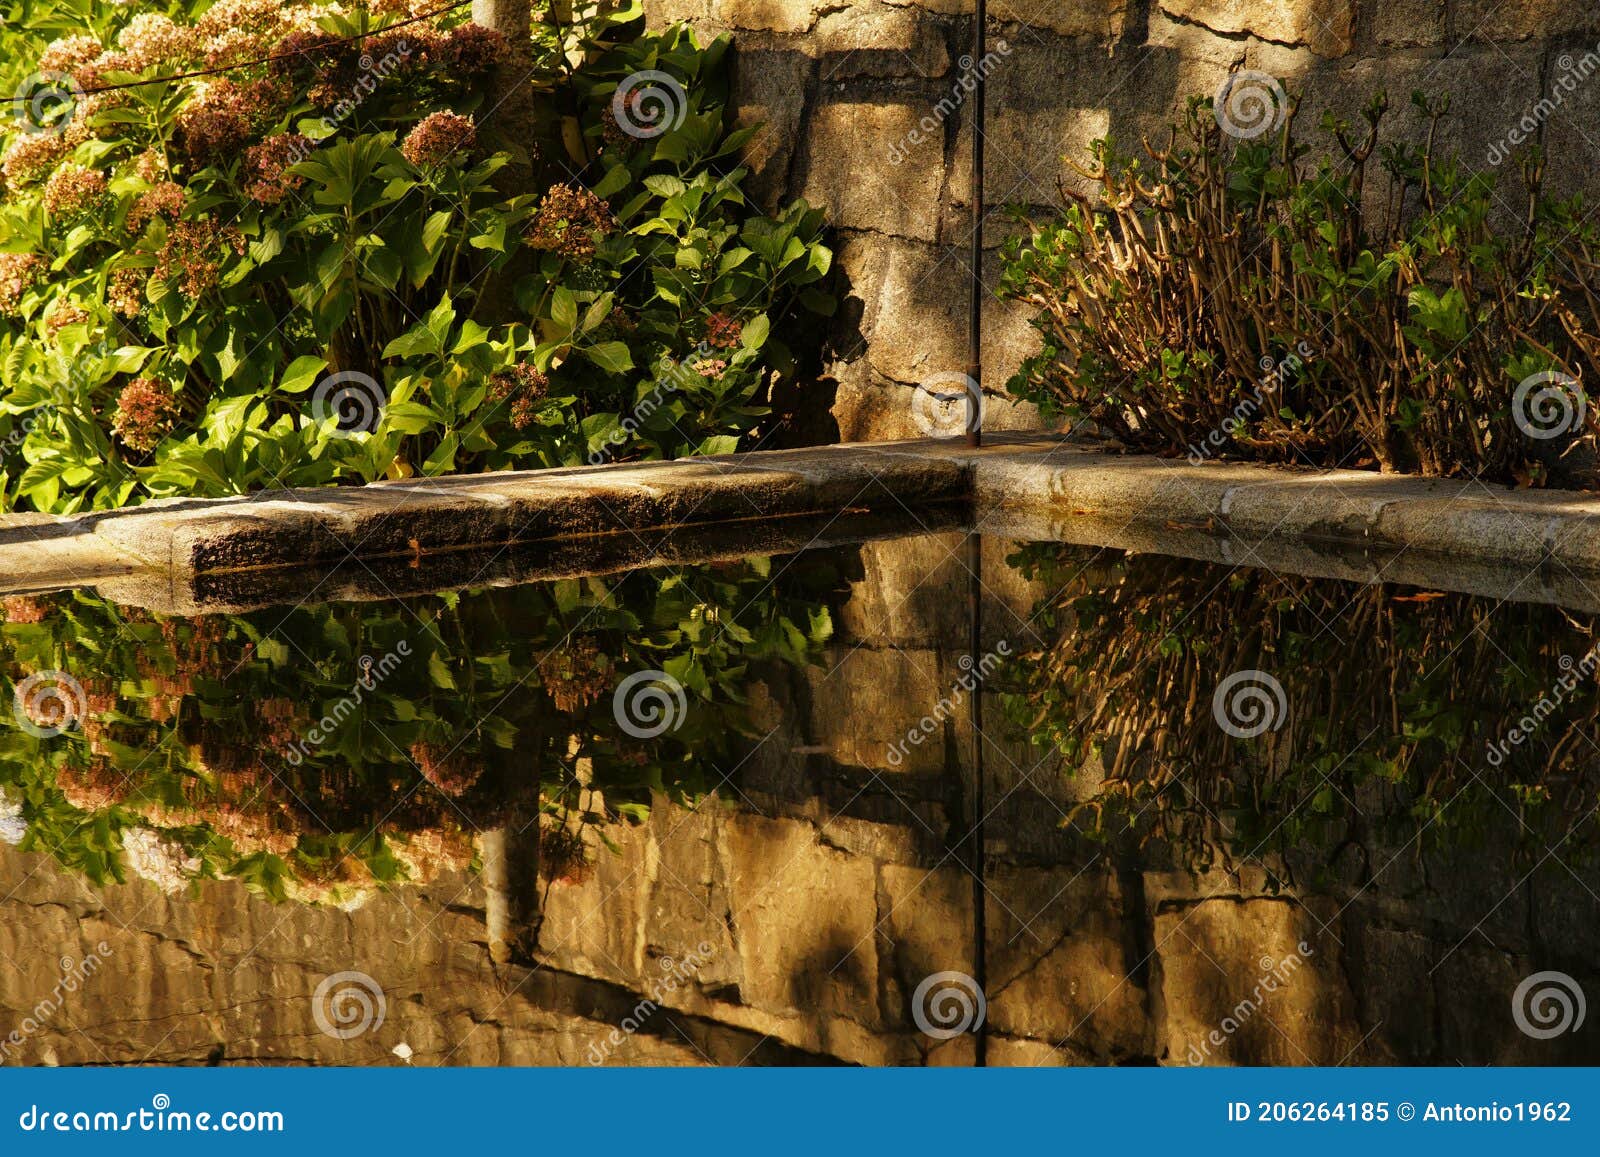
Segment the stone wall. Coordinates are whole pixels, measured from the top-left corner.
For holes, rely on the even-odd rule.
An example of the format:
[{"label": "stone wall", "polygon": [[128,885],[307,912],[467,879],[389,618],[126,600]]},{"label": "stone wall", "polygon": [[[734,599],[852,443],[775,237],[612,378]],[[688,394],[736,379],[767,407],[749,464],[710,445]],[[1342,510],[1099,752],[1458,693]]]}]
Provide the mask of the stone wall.
[{"label": "stone wall", "polygon": [[[1352,117],[1372,94],[1387,89],[1394,126],[1418,125],[1412,90],[1455,98],[1444,144],[1473,169],[1493,168],[1488,153],[1529,114],[1548,156],[1551,187],[1572,189],[1600,170],[1600,84],[1588,54],[1600,37],[1600,8],[1582,0],[991,0],[992,50],[1003,52],[990,83],[985,282],[995,286],[1007,204],[1041,207],[1058,203],[1057,181],[1083,187],[1074,166],[1091,140],[1109,134],[1128,147],[1160,132],[1191,95],[1213,95],[1232,69],[1262,69],[1304,94],[1301,124],[1314,127],[1324,108]],[[971,36],[971,0],[645,0],[652,24],[687,21],[706,36],[729,32],[736,43],[736,88],[742,121],[765,125],[747,152],[764,203],[799,195],[828,208],[848,302],[832,329],[824,381],[810,393],[811,439],[866,440],[915,435],[908,399],[916,382],[965,369],[971,109],[941,119],[935,109],[955,92]],[[996,391],[1032,347],[1025,315],[992,299],[986,314],[987,387]],[[993,428],[1032,428],[1037,414],[995,401],[987,418]],[[1507,213],[1517,209],[1520,178],[1511,162],[1498,166]],[[1558,103],[1535,112],[1547,94]]]}]

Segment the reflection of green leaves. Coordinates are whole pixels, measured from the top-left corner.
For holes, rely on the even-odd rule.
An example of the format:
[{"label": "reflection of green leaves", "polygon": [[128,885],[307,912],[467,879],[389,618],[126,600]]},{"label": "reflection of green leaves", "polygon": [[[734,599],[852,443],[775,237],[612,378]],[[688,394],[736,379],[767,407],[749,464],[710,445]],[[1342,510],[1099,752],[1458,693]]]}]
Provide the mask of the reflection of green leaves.
[{"label": "reflection of green leaves", "polygon": [[[810,663],[833,628],[819,595],[833,588],[833,571],[820,563],[798,575],[756,560],[656,574],[649,572],[408,600],[157,621],[83,593],[40,600],[0,626],[0,669],[70,669],[82,673],[94,707],[82,731],[38,740],[0,714],[0,786],[22,805],[31,843],[99,883],[124,880],[123,832],[153,828],[174,856],[194,860],[188,876],[231,876],[272,898],[341,898],[351,889],[414,878],[410,842],[420,836],[459,844],[521,800],[561,813],[602,798],[610,818],[643,819],[656,796],[695,801],[719,784],[732,744],[752,731],[743,703],[754,663]],[[620,730],[610,694],[626,672],[665,669],[685,686],[688,710],[679,727],[647,744]],[[573,771],[575,758],[589,769],[583,786]]]}]

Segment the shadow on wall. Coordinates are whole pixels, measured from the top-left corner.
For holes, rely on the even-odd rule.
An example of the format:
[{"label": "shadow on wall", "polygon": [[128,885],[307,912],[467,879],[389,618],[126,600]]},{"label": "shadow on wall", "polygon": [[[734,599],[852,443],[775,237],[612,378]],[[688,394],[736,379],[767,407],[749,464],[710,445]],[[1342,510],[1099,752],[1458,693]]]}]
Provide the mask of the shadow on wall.
[{"label": "shadow on wall", "polygon": [[[1261,0],[1253,4],[1220,4],[1212,0],[1043,0],[1023,5],[994,0],[990,78],[985,283],[998,284],[998,248],[1014,229],[1001,210],[1010,203],[1044,209],[1059,203],[1058,182],[1087,189],[1066,158],[1083,159],[1089,142],[1108,135],[1129,150],[1164,140],[1164,129],[1190,96],[1212,96],[1235,69],[1281,76],[1302,97],[1301,124],[1313,127],[1326,110],[1353,121],[1373,94],[1387,89],[1393,130],[1422,127],[1410,93],[1455,97],[1442,144],[1472,170],[1495,173],[1508,215],[1523,201],[1521,175],[1500,153],[1520,137],[1544,144],[1551,192],[1579,188],[1600,166],[1600,146],[1590,126],[1600,102],[1600,12],[1577,5],[1497,5],[1486,0],[1363,6],[1352,0]],[[918,434],[910,408],[916,383],[964,368],[971,114],[960,85],[972,25],[961,0],[859,0],[839,6],[813,0],[666,0],[651,7],[652,24],[689,20],[704,34],[732,33],[740,119],[766,126],[746,150],[757,194],[768,205],[798,195],[826,208],[836,229],[837,263],[853,306],[835,321],[819,373],[784,400],[797,412],[791,431],[797,438],[887,439]],[[991,297],[986,315],[988,383],[995,392],[1035,345],[1026,314]],[[985,422],[992,429],[1038,428],[1038,412],[992,396]]]}]

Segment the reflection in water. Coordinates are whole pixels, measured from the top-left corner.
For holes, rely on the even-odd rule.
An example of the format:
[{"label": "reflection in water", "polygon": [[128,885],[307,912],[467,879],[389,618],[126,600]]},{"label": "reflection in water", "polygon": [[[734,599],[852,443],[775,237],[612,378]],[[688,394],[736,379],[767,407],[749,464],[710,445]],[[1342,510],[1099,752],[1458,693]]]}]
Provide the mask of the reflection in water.
[{"label": "reflection in water", "polygon": [[[77,593],[6,599],[0,665],[20,708],[0,713],[0,842],[1,952],[25,966],[0,976],[0,1030],[53,989],[55,962],[100,951],[112,962],[4,1051],[5,1062],[666,1063],[1566,1063],[1600,1056],[1595,1024],[1544,1038],[1522,1030],[1511,1001],[1527,978],[1550,970],[1597,993],[1596,703],[1589,616],[1429,591],[1330,582],[1081,548],[986,543],[978,556],[959,533],[651,571],[368,602],[297,605],[184,619]],[[316,993],[352,975],[387,1012],[333,1033]],[[982,558],[982,597],[969,604],[971,560]]]},{"label": "reflection in water", "polygon": [[187,619],[159,617],[81,594],[5,599],[0,658],[16,690],[16,711],[0,718],[0,781],[27,831],[22,848],[46,850],[96,883],[125,880],[130,871],[173,892],[190,880],[233,876],[270,898],[350,903],[374,885],[429,882],[441,869],[467,867],[474,858],[473,833],[499,827],[518,811],[541,815],[539,842],[558,875],[584,871],[582,827],[647,817],[653,794],[685,804],[717,786],[711,771],[747,724],[741,684],[752,661],[807,662],[831,633],[828,609],[817,597],[835,580],[823,565],[773,572],[766,558],[721,565],[376,603],[317,605]]},{"label": "reflection in water", "polygon": [[1089,763],[1099,783],[1072,811],[1073,824],[1102,838],[1164,845],[1191,867],[1236,863],[1241,855],[1270,864],[1355,853],[1370,868],[1373,850],[1417,838],[1430,844],[1481,848],[1511,834],[1506,850],[1536,856],[1562,840],[1569,863],[1595,847],[1600,727],[1595,616],[1437,592],[1302,579],[1261,570],[1203,567],[1184,560],[1044,545],[1021,549],[1012,561],[1050,593],[1034,611],[1046,641],[1015,673],[1004,697],[1008,711],[1039,746],[1054,746],[1073,764]]}]

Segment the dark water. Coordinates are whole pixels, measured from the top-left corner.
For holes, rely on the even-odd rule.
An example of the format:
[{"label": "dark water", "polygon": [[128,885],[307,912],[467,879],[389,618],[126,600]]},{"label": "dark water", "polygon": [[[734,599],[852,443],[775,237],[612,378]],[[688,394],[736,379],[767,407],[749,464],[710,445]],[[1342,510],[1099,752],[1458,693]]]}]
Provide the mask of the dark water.
[{"label": "dark water", "polygon": [[1600,991],[1595,616],[1566,609],[1407,587],[1348,584],[1144,555],[941,534],[774,556],[486,589],[318,604],[311,592],[249,612],[175,618],[77,592],[6,599],[0,662],[17,709],[0,714],[0,1050],[6,1063],[218,1063],[1563,1064],[1600,1059],[1586,994]]}]

